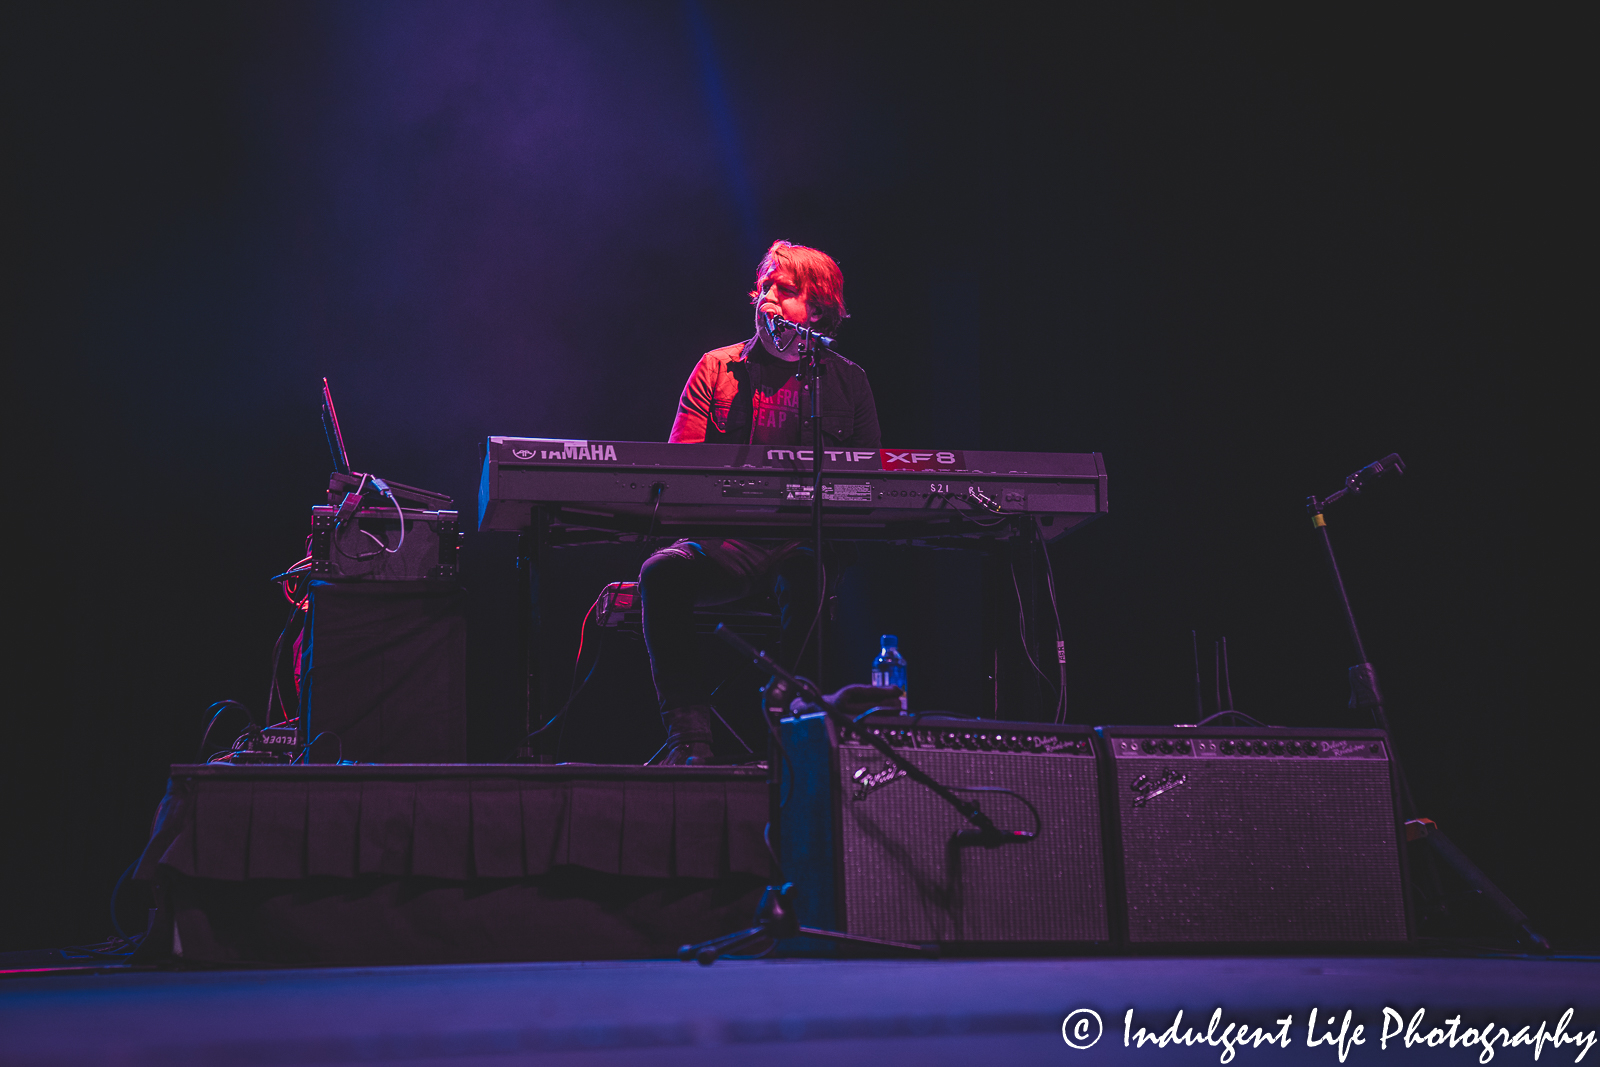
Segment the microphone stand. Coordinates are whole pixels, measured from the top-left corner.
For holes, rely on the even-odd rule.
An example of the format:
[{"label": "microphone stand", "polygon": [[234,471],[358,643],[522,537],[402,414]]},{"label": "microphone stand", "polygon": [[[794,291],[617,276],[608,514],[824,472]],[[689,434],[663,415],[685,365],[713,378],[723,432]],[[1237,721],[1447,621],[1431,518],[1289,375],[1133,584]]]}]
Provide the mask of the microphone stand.
[{"label": "microphone stand", "polygon": [[818,601],[815,619],[816,677],[822,680],[824,673],[824,638],[827,604],[826,571],[823,558],[823,443],[820,416],[820,399],[822,367],[821,352],[823,346],[808,324],[802,331],[803,351],[808,363],[807,374],[809,379],[810,409],[809,419],[812,429],[813,444],[812,528],[814,555],[814,580]]},{"label": "microphone stand", "polygon": [[[1375,479],[1391,471],[1397,474],[1404,474],[1404,464],[1398,454],[1391,454],[1346,477],[1344,487],[1320,501],[1314,494],[1307,497],[1307,508],[1320,538],[1358,662],[1348,670],[1351,693],[1348,706],[1353,709],[1369,708],[1377,728],[1389,733],[1390,729],[1374,665],[1368,659],[1331,543],[1323,513],[1327,506],[1349,495],[1359,495],[1368,478]],[[1403,770],[1399,777],[1403,811],[1408,819],[1415,816],[1416,810]]]},{"label": "microphone stand", "polygon": [[[1399,454],[1390,454],[1348,476],[1341,489],[1320,500],[1313,494],[1307,497],[1306,507],[1320,538],[1358,662],[1348,670],[1351,690],[1350,709],[1369,708],[1377,727],[1390,735],[1385,703],[1373,664],[1369,661],[1331,543],[1324,512],[1328,506],[1348,496],[1358,496],[1369,482],[1389,473],[1404,474],[1404,464]],[[1399,790],[1407,841],[1425,841],[1434,856],[1458,874],[1472,893],[1478,895],[1516,929],[1518,939],[1548,953],[1551,944],[1531,926],[1531,921],[1458,847],[1448,840],[1432,819],[1419,817],[1410,788],[1391,735],[1390,752]]]},{"label": "microphone stand", "polygon": [[795,332],[804,357],[803,376],[807,382],[810,396],[810,411],[807,418],[812,430],[812,539],[814,554],[814,578],[818,602],[814,628],[817,667],[816,676],[822,679],[824,668],[824,615],[827,605],[826,570],[823,559],[823,436],[820,417],[821,377],[823,373],[821,351],[832,351],[833,338],[817,333],[812,325],[795,323],[776,316],[767,316],[767,332],[776,340],[778,332],[785,329]]},{"label": "microphone stand", "polygon": [[[679,960],[694,960],[707,967],[719,957],[763,940],[808,936],[843,942],[879,946],[937,956],[937,945],[917,945],[801,926],[793,909],[797,901],[793,882],[767,887],[759,906],[754,926],[716,939],[679,948]],[[974,845],[992,849],[1007,843],[1031,840],[1033,835],[1022,831],[1000,831],[975,802],[964,799],[905,758],[881,735],[864,731],[859,735],[909,778],[926,787],[959,812],[974,828],[953,834],[951,844],[955,849]],[[755,663],[789,684],[792,691],[819,707],[840,727],[853,727],[858,720],[832,702],[807,678],[796,676],[723,624],[719,624],[715,633]],[[872,714],[879,709],[870,709],[858,718]]]}]

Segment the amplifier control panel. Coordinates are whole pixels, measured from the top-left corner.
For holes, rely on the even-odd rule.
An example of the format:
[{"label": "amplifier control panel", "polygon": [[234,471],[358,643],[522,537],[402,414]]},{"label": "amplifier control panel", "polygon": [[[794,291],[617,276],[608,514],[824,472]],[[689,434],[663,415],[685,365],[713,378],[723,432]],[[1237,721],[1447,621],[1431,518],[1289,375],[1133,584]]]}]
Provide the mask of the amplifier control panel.
[{"label": "amplifier control panel", "polygon": [[1007,752],[1051,756],[1093,756],[1091,742],[1085,737],[1000,728],[979,723],[957,729],[943,723],[935,727],[896,727],[864,725],[841,730],[840,745],[865,746],[870,744],[863,735],[872,734],[885,738],[895,748]]},{"label": "amplifier control panel", "polygon": [[1109,740],[1116,759],[1163,758],[1190,756],[1199,758],[1302,759],[1387,759],[1383,741],[1362,738],[1338,739],[1250,737],[1224,738],[1206,737],[1190,739],[1167,737],[1119,737]]}]

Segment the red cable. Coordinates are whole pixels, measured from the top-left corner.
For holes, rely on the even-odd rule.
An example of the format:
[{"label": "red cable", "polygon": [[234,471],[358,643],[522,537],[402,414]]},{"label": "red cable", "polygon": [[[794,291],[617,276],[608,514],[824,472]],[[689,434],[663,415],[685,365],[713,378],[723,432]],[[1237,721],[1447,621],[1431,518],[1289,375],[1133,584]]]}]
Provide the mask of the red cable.
[{"label": "red cable", "polygon": [[596,601],[592,603],[585,615],[582,623],[580,627],[580,643],[578,651],[574,664],[575,673],[581,662],[582,654],[585,641],[586,627],[588,622],[599,602],[600,598],[597,597]]}]

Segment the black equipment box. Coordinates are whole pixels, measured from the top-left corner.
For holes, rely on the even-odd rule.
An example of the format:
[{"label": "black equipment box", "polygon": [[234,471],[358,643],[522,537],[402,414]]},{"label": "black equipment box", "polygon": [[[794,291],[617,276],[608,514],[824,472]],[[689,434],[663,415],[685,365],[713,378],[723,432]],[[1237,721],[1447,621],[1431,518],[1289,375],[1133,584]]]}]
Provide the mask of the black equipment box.
[{"label": "black equipment box", "polygon": [[[375,580],[379,581],[452,580],[456,577],[459,540],[457,511],[398,509],[391,507],[360,507],[340,525],[338,508],[330,506],[312,507],[311,576],[326,580]],[[404,540],[399,537],[404,516]]]},{"label": "black equipment box", "polygon": [[1406,860],[1388,736],[1381,731],[1284,728],[1187,728],[1118,726],[1100,728],[1107,759],[1107,835],[1111,842],[1113,897],[1129,943],[1140,946],[1210,943],[1345,943],[1406,942],[1409,936]]},{"label": "black equipment box", "polygon": [[300,697],[302,744],[326,734],[312,758],[330,763],[336,755],[363,762],[461,762],[466,756],[465,616],[462,591],[452,582],[311,582]]},{"label": "black equipment box", "polygon": [[[780,730],[787,756],[781,784],[780,847],[785,877],[799,887],[801,925],[899,941],[1001,944],[1106,942],[1111,938],[1101,833],[1098,740],[1090,727],[921,716],[873,715],[843,733],[822,713],[782,720]],[[928,789],[904,777],[858,733],[868,730],[881,734],[934,779],[972,798],[1002,830],[1032,830],[1034,818],[1024,802],[996,788],[1022,795],[1038,809],[1042,825],[1036,839],[995,848],[952,846],[953,834],[969,827],[960,814]],[[829,952],[831,943],[806,941],[800,950]]]},{"label": "black equipment box", "polygon": [[360,474],[335,472],[330,475],[326,506],[313,507],[310,576],[321,580],[446,581],[455,579],[460,536],[458,517],[450,496]]}]

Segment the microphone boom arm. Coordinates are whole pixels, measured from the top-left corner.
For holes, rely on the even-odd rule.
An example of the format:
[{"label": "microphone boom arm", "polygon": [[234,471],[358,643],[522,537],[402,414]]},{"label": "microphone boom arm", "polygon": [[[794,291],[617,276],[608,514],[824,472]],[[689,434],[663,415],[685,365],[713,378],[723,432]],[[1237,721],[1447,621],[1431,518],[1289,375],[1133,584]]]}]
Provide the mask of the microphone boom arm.
[{"label": "microphone boom arm", "polygon": [[[863,731],[861,736],[908,777],[929,789],[957,810],[975,829],[956,834],[957,843],[977,843],[989,849],[1008,842],[1032,840],[1033,834],[1020,831],[1002,831],[982,812],[977,803],[963,798],[938,782],[895,750],[883,736]],[[836,705],[809,680],[793,674],[724,625],[719,623],[715,632],[736,650],[752,659],[755,664],[772,672],[820,707],[836,723],[846,726],[854,725],[856,720]]]},{"label": "microphone boom arm", "polygon": [[826,350],[838,355],[832,346],[836,343],[834,338],[816,332],[808,325],[795,323],[777,316],[764,315],[769,334],[773,335],[775,341],[779,330],[791,330]]}]

